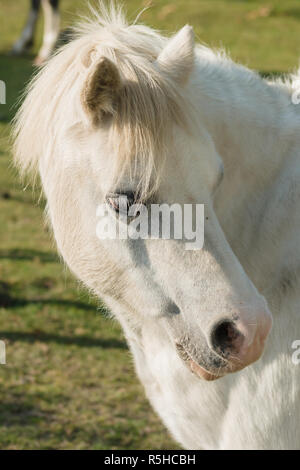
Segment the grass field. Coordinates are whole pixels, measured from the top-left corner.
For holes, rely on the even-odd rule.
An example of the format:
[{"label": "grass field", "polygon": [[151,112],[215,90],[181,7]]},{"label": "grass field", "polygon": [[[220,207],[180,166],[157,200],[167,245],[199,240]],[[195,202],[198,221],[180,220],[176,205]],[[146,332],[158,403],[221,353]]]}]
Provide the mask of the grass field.
[{"label": "grass field", "polygon": [[[0,337],[6,344],[7,365],[0,365],[0,449],[174,449],[178,448],[153,412],[145,399],[142,387],[135,377],[132,362],[119,327],[105,316],[104,309],[81,289],[58,260],[53,243],[43,221],[43,200],[38,201],[39,192],[25,191],[12,167],[8,137],[17,99],[33,72],[32,61],[41,38],[42,21],[37,31],[37,43],[31,54],[20,58],[9,57],[8,51],[20,32],[26,16],[28,0],[1,0],[0,77],[7,85],[7,105],[0,105]],[[265,73],[290,71],[297,65],[300,54],[300,0],[257,1],[219,0],[188,0],[168,1],[156,0],[150,9],[143,14],[142,19],[147,24],[169,32],[175,31],[187,22],[194,26],[198,40],[213,46],[224,46],[235,59]],[[62,0],[63,26],[67,26],[74,20],[76,12],[87,12],[86,1]],[[129,15],[132,19],[147,2],[130,0],[125,2],[128,8]]]}]

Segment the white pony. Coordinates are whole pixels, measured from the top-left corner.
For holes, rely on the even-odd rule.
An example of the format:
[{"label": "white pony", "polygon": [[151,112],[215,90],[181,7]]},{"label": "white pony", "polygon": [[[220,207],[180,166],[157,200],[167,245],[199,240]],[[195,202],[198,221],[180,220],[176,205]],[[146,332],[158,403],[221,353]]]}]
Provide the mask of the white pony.
[{"label": "white pony", "polygon": [[[104,8],[78,30],[76,39],[58,52],[33,80],[15,123],[15,151],[17,164],[23,172],[38,169],[48,203],[48,212],[59,251],[72,271],[91,290],[105,301],[122,326],[134,358],[137,373],[154,408],[177,441],[188,449],[300,449],[300,367],[295,346],[300,338],[299,301],[300,254],[299,249],[300,223],[299,201],[300,195],[300,107],[292,103],[295,76],[284,82],[268,82],[219,53],[194,43],[192,27],[186,26],[170,40],[142,25],[128,25],[121,11],[115,8],[108,12]],[[119,217],[118,197],[129,196],[129,202],[200,203],[205,205],[205,244],[202,250],[187,251],[183,240],[99,240],[96,235],[97,206],[106,200],[112,224]]]}]

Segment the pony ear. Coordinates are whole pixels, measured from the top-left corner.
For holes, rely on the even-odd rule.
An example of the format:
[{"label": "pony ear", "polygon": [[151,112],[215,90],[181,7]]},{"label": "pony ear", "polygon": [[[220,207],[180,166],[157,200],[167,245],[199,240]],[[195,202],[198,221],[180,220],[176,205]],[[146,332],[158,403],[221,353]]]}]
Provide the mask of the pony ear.
[{"label": "pony ear", "polygon": [[114,105],[119,91],[121,88],[121,79],[117,68],[114,63],[104,56],[93,67],[89,73],[82,91],[81,100],[84,108],[91,118],[94,124],[98,124],[105,115],[113,115],[115,111]]},{"label": "pony ear", "polygon": [[194,65],[195,60],[194,47],[194,35],[193,28],[186,24],[176,35],[172,37],[158,57],[157,62],[160,68],[173,77],[173,78],[178,84],[184,85],[188,79]]}]

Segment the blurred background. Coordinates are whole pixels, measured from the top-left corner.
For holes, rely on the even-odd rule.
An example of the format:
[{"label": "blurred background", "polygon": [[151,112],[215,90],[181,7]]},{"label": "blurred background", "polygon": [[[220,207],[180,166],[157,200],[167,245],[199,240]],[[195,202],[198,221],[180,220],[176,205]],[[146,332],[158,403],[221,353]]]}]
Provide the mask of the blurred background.
[{"label": "blurred background", "polygon": [[[36,69],[32,64],[42,40],[43,16],[39,19],[35,43],[31,51],[20,57],[11,56],[9,52],[22,31],[29,9],[29,0],[0,0],[0,79],[7,84],[7,105],[0,104],[0,339],[6,343],[6,365],[0,365],[0,449],[174,449],[178,448],[148,404],[141,386],[135,376],[133,364],[118,324],[108,319],[104,307],[85,293],[58,259],[52,238],[44,223],[43,214],[44,202],[39,189],[21,184],[11,164],[9,136],[10,122],[14,115],[22,90]],[[291,71],[298,66],[300,55],[300,0],[259,1],[255,0],[157,0],[153,1],[127,0],[125,4],[130,19],[134,19],[141,9],[151,3],[151,8],[143,13],[141,21],[168,34],[174,32],[188,22],[194,27],[197,40],[212,47],[223,47],[236,60],[269,76]],[[79,16],[88,12],[87,2],[82,0],[61,0],[62,29],[71,25]]]}]

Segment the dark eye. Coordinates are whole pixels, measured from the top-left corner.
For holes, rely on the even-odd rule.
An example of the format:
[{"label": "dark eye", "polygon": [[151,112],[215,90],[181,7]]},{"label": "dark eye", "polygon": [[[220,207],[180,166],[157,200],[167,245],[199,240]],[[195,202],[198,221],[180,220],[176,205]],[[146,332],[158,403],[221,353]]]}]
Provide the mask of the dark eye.
[{"label": "dark eye", "polygon": [[133,204],[138,204],[135,193],[131,192],[127,192],[123,193],[109,193],[106,197],[106,201],[112,210],[113,209],[116,213],[121,214],[128,215],[128,212],[131,206],[135,205]]}]

